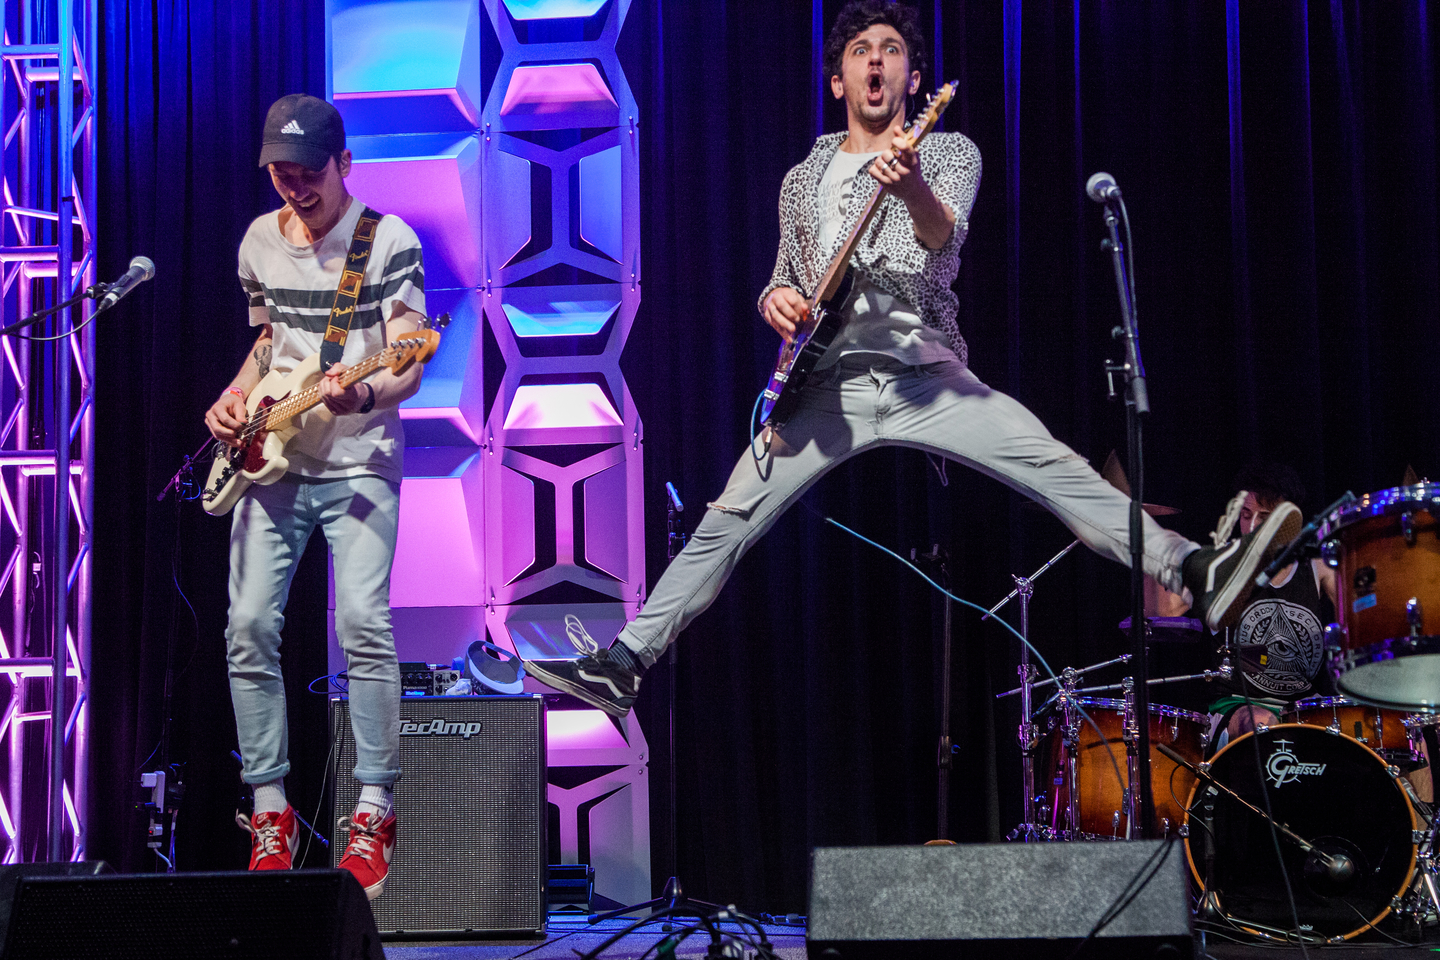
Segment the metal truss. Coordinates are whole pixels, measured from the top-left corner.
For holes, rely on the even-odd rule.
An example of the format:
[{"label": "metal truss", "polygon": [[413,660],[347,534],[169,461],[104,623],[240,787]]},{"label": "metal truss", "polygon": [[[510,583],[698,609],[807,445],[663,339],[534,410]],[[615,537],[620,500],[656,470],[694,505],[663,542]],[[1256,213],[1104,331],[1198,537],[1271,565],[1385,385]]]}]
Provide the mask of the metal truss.
[{"label": "metal truss", "polygon": [[[91,326],[66,334],[90,320],[92,303],[65,309],[18,335],[0,336],[0,706],[0,840],[4,863],[84,859],[85,840],[93,496],[94,380],[95,335]],[[1,0],[0,83],[0,318],[5,325],[69,299],[95,283],[97,0]]]}]

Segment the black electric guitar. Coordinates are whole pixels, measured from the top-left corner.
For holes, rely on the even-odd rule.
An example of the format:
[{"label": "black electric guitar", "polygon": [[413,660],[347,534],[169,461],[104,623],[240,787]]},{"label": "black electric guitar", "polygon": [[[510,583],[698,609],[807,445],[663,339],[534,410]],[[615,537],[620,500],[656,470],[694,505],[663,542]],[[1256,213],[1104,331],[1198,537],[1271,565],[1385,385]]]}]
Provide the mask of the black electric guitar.
[{"label": "black electric guitar", "polygon": [[[783,343],[762,401],[762,423],[778,431],[796,410],[799,395],[815,366],[828,349],[843,324],[842,312],[853,286],[852,256],[887,191],[882,186],[873,195],[844,243],[836,253],[815,293],[808,298],[809,312],[793,338]],[[932,129],[953,98],[958,82],[952,80],[930,96],[925,110],[906,130],[909,147],[917,146]]]}]

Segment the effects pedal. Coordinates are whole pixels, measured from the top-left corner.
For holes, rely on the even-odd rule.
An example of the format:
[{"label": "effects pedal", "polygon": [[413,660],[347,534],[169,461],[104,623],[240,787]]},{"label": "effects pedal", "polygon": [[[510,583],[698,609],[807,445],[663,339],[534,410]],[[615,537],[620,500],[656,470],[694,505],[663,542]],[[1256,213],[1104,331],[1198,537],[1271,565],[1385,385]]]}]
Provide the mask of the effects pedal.
[{"label": "effects pedal", "polygon": [[453,667],[421,662],[400,662],[400,667],[403,697],[426,696],[440,696],[461,678],[461,672]]}]

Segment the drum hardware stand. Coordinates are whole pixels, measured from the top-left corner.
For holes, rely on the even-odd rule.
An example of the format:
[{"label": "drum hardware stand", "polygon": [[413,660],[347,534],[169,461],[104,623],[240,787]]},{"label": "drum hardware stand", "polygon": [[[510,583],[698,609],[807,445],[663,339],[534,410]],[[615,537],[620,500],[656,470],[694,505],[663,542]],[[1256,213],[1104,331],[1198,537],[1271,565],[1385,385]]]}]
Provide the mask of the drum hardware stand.
[{"label": "drum hardware stand", "polygon": [[[1230,679],[1233,675],[1233,668],[1228,657],[1225,657],[1217,670],[1206,670],[1199,673],[1161,678],[1153,678],[1148,681],[1151,686],[1199,679],[1209,682],[1218,679]],[[1120,683],[1082,688],[1073,691],[1079,694],[1113,691],[1119,689],[1124,689],[1124,682]],[[1129,654],[1124,658],[1129,660]]]},{"label": "drum hardware stand", "polygon": [[1205,833],[1203,859],[1205,869],[1204,892],[1196,912],[1205,919],[1215,922],[1224,921],[1226,917],[1218,893],[1213,884],[1213,879],[1215,856],[1215,839],[1213,830],[1214,818],[1214,801],[1219,792],[1212,786],[1206,789],[1202,809],[1202,825]]},{"label": "drum hardware stand", "polygon": [[[940,722],[941,726],[937,747],[937,823],[936,842],[948,843],[948,797],[954,750],[950,734],[952,663],[952,601],[949,594],[951,587],[948,565],[948,553],[938,544],[934,544],[930,553],[920,555],[914,547],[911,551],[911,561],[935,567],[938,574],[938,579],[945,592],[942,649]],[[1032,822],[1027,815],[1027,823]]]},{"label": "drum hardware stand", "polygon": [[1033,593],[1033,582],[1079,543],[1078,539],[1073,541],[1028,577],[1012,575],[1017,588],[994,606],[981,618],[982,622],[995,614],[1013,598],[1019,595],[1021,602],[1021,638],[1020,663],[1017,670],[1020,677],[1021,717],[1017,732],[1022,760],[1023,822],[1008,834],[1008,839],[1022,839],[1026,842],[1043,838],[1044,828],[1035,821],[1036,780],[1035,775],[1035,757],[1039,733],[1038,726],[1033,721],[1032,689],[1039,670],[1030,662],[1029,630],[1029,606]]},{"label": "drum hardware stand", "polygon": [[[1041,680],[1030,685],[1032,691],[1058,682],[1063,684],[1063,678],[1066,671],[1072,671],[1076,677],[1097,670],[1117,664],[1129,663],[1131,654],[1124,654],[1116,658],[1082,668],[1065,668],[1058,677]],[[1022,687],[1018,687],[995,695],[996,699],[1014,695],[1022,691]],[[1073,692],[1086,692],[1082,689]],[[1058,699],[1058,695],[1051,700]]]},{"label": "drum hardware stand", "polygon": [[1062,741],[1066,750],[1067,766],[1067,810],[1068,820],[1066,838],[1072,840],[1079,839],[1080,830],[1079,807],[1079,776],[1078,759],[1080,726],[1082,721],[1074,701],[1075,687],[1080,671],[1067,667],[1062,671],[1063,691],[1060,696],[1063,705],[1065,722]]}]

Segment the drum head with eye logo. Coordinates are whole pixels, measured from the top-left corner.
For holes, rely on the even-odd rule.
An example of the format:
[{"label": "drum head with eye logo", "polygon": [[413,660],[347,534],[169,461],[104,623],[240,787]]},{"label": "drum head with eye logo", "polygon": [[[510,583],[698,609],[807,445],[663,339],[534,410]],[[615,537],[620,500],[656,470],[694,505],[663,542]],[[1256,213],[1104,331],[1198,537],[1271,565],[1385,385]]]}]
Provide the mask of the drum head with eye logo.
[{"label": "drum head with eye logo", "polygon": [[[1307,853],[1281,835],[1279,844],[1301,925],[1326,938],[1351,937],[1367,930],[1390,911],[1392,899],[1406,892],[1415,868],[1416,852],[1412,834],[1416,821],[1410,801],[1377,754],[1351,738],[1311,726],[1283,724],[1233,740],[1212,759],[1211,776],[1263,811],[1262,772],[1274,818],[1329,856],[1330,860]],[[1290,930],[1295,926],[1268,823],[1222,792],[1213,797],[1214,864],[1211,885],[1218,894],[1223,912],[1240,925]],[[1205,782],[1198,782],[1187,805],[1187,851],[1197,882],[1204,886],[1206,874]]]}]

